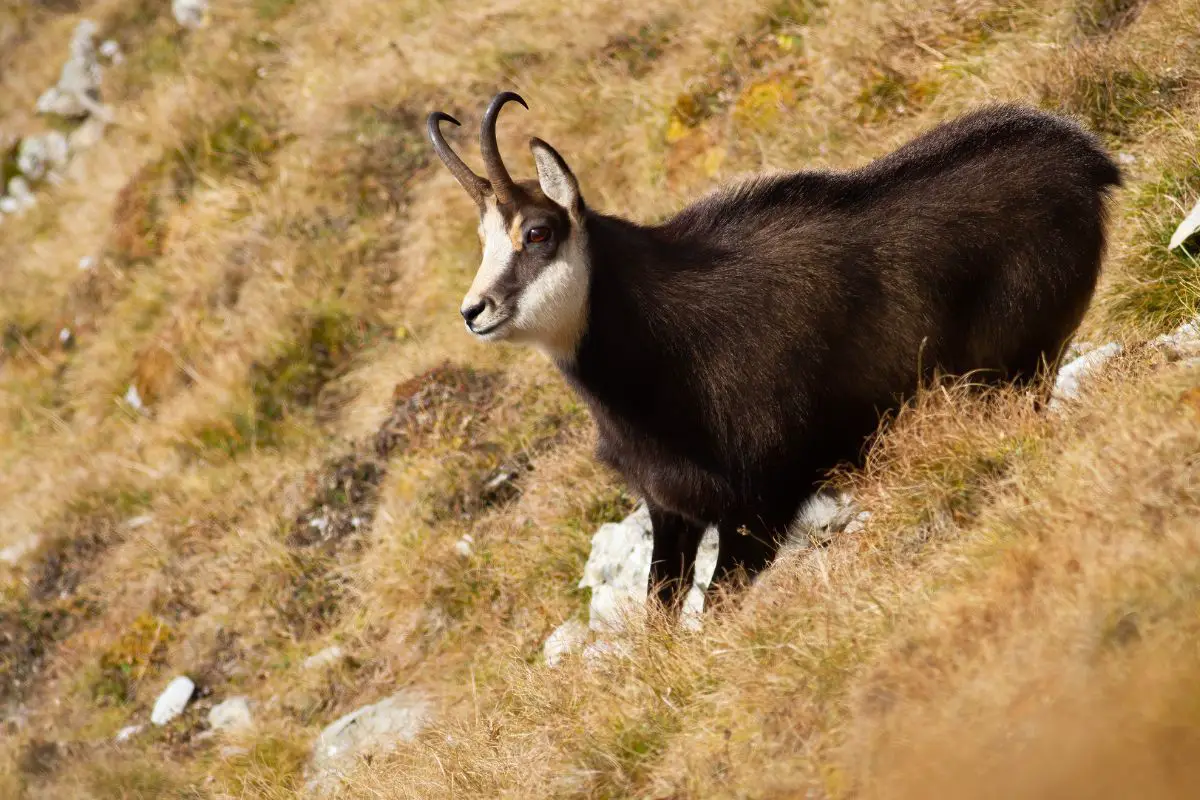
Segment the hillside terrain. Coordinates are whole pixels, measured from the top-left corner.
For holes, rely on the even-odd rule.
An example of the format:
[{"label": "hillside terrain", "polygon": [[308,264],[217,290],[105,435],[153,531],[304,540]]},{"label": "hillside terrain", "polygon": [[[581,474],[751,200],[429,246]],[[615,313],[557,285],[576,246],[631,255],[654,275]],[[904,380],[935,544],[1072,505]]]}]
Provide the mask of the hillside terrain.
[{"label": "hillside terrain", "polygon": [[[0,0],[0,582],[0,798],[288,798],[329,791],[345,797],[844,798],[1179,798],[1200,796],[1200,361],[1159,339],[1200,314],[1200,245],[1167,243],[1200,194],[1200,0],[563,0],[211,0]],[[716,186],[756,171],[860,166],[937,122],[990,101],[1019,100],[1074,116],[1104,140],[1126,176],[1113,198],[1105,274],[1078,340],[1114,356],[1052,410],[1031,393],[934,385],[888,421],[863,470],[834,478],[862,512],[851,529],[791,550],[742,597],[692,627],[636,616],[613,644],[544,655],[546,640],[567,622],[585,640],[591,592],[579,586],[595,531],[632,513],[638,501],[590,455],[595,435],[585,410],[542,356],[511,346],[481,346],[464,332],[456,308],[479,262],[476,209],[424,140],[425,114],[442,108],[466,123],[451,140],[477,165],[472,134],[486,101],[499,89],[519,90],[532,110],[507,110],[499,140],[518,179],[533,175],[525,139],[542,136],[568,158],[592,206],[655,221]],[[170,714],[161,694],[179,677],[180,700]]]}]

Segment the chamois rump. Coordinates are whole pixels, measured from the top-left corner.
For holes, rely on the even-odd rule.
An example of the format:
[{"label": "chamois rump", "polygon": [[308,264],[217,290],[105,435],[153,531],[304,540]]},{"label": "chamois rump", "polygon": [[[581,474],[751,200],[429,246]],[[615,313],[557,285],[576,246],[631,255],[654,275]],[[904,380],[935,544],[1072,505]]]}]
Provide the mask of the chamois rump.
[{"label": "chamois rump", "polygon": [[697,545],[708,524],[719,528],[719,550],[712,587],[754,574],[769,563],[798,511],[835,465],[859,462],[883,412],[896,407],[935,371],[999,382],[1027,382],[1056,362],[1091,301],[1105,245],[1105,195],[1122,180],[1118,169],[1093,137],[1069,120],[1019,105],[993,105],[936,126],[883,158],[848,172],[799,172],[759,177],[703,198],[659,225],[642,225],[599,212],[585,204],[576,177],[560,154],[540,138],[530,139],[538,180],[514,182],[501,159],[494,130],[501,107],[521,97],[508,91],[494,97],[482,118],[481,148],[487,179],[474,173],[444,141],[439,122],[460,123],[440,111],[428,116],[428,133],[436,153],[479,206],[482,263],[460,309],[468,330],[480,340],[530,343],[546,353],[589,407],[599,431],[598,458],[620,472],[649,505],[653,529],[651,583],[664,605],[677,609],[692,580]]}]

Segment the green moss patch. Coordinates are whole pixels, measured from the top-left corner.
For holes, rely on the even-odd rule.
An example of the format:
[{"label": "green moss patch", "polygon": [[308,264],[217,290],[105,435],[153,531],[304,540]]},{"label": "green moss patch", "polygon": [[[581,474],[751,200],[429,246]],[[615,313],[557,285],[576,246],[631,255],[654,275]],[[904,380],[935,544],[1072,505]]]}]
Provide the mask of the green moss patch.
[{"label": "green moss patch", "polygon": [[93,697],[102,704],[125,704],[136,697],[138,687],[147,679],[156,677],[159,669],[165,663],[169,645],[174,636],[173,629],[162,620],[149,614],[142,614],[134,620],[127,631],[100,656],[98,672],[92,686]]}]

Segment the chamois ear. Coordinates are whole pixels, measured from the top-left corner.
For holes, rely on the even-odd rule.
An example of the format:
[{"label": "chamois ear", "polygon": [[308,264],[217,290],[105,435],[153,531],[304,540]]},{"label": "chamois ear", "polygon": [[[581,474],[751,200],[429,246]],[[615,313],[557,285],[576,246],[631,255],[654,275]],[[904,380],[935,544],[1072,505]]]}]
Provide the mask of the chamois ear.
[{"label": "chamois ear", "polygon": [[536,137],[530,140],[530,147],[534,157],[540,188],[547,197],[568,211],[574,219],[578,219],[583,209],[583,204],[576,178],[560,154],[546,142]]}]

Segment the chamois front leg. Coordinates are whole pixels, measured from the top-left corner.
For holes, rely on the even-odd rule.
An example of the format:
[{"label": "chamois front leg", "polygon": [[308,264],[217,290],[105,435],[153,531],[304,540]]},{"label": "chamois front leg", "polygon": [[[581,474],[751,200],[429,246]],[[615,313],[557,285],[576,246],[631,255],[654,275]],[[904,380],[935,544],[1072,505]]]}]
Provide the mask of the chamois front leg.
[{"label": "chamois front leg", "polygon": [[706,609],[713,606],[721,590],[736,589],[744,587],[773,560],[786,529],[762,523],[740,523],[722,522],[718,527],[719,541],[718,554],[713,576],[706,593]]},{"label": "chamois front leg", "polygon": [[695,524],[681,516],[649,504],[653,536],[653,546],[649,579],[649,588],[666,610],[674,614],[679,612],[693,582],[695,559],[700,540],[705,530],[704,526]]}]

